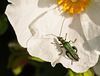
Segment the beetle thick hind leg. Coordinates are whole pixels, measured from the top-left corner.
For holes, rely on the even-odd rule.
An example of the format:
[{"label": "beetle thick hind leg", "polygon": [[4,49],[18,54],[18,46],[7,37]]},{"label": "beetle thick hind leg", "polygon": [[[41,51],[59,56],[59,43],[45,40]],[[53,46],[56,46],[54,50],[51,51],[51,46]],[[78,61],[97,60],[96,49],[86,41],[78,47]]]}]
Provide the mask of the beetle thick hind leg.
[{"label": "beetle thick hind leg", "polygon": [[76,51],[77,54],[78,51],[76,47],[74,46],[71,47]]}]

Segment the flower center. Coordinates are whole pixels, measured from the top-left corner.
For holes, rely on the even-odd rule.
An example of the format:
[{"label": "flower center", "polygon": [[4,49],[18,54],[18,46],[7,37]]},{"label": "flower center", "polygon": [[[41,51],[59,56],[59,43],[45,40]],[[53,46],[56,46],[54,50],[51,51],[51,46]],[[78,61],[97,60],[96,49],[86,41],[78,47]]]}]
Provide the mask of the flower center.
[{"label": "flower center", "polygon": [[90,2],[90,0],[60,0],[56,3],[59,5],[61,5],[62,3],[63,7],[62,10],[69,12],[67,13],[73,13],[71,14],[75,13],[79,14],[81,12],[79,11],[84,11],[89,4]]}]

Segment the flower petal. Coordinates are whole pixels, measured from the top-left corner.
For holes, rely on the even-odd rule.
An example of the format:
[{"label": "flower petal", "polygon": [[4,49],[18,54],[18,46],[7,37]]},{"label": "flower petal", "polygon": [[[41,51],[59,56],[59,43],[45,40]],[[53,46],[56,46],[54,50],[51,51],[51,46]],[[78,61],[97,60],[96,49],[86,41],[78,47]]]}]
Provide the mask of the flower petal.
[{"label": "flower petal", "polygon": [[[52,1],[54,2],[53,0],[49,1],[51,0],[48,0],[44,1],[46,2],[42,1],[43,4],[41,6],[40,1],[42,0],[16,0],[18,1],[14,0],[7,0],[13,4],[9,4],[7,7],[6,12],[5,12],[8,17],[8,18],[14,29],[16,33],[19,43],[24,47],[26,47],[26,44],[28,40],[31,36],[31,35],[30,31],[28,27],[34,19],[43,13],[51,9],[56,7],[55,3],[53,5]],[[47,5],[44,7],[43,6],[43,5]],[[47,6],[48,3],[49,6]]]},{"label": "flower petal", "polygon": [[[89,45],[92,48],[92,50],[99,51],[98,54],[100,54],[100,43],[99,43],[100,42],[100,21],[98,20],[100,18],[99,12],[100,13],[100,10],[99,9],[98,10],[95,8],[95,12],[93,11],[93,8],[91,8],[92,9],[92,11],[91,10],[87,10],[86,13],[83,13],[81,14],[81,24],[82,24],[83,32],[84,32],[84,34],[87,40],[88,40],[88,43]],[[95,6],[94,6],[95,7]],[[91,12],[90,12],[91,11]]]}]

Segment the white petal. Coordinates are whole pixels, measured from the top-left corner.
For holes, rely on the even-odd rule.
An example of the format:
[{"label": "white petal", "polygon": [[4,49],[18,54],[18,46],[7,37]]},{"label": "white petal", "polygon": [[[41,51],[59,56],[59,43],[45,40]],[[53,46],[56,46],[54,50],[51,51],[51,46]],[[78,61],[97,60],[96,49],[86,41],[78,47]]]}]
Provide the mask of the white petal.
[{"label": "white petal", "polygon": [[93,66],[94,72],[98,75],[96,76],[100,76],[100,56],[98,62],[94,67]]},{"label": "white petal", "polygon": [[57,60],[59,52],[54,44],[51,44],[52,41],[53,43],[53,39],[45,39],[47,38],[41,39],[43,38],[39,39],[35,39],[32,37],[28,42],[27,48],[28,46],[27,50],[28,49],[30,55],[41,58],[42,59],[46,61],[51,62],[55,61],[56,58]]},{"label": "white petal", "polygon": [[42,14],[48,10],[52,9],[52,8],[56,7],[55,2],[54,0],[53,1],[51,0],[52,1],[48,0],[40,2],[42,1],[40,0],[16,0],[18,1],[14,0],[10,0],[8,1],[12,3],[13,4],[9,4],[7,7],[6,12],[5,12],[8,17],[8,18],[14,29],[16,33],[19,43],[24,47],[26,47],[27,40],[31,37],[31,35],[30,31],[28,27],[35,18],[40,16]]},{"label": "white petal", "polygon": [[[74,20],[73,21],[71,25],[72,18],[67,16],[68,18],[63,19],[62,15],[60,16],[57,14],[55,10],[52,10],[50,11],[43,16],[37,20],[32,23],[34,24],[31,24],[30,28],[31,32],[37,30],[38,30],[38,31],[38,35],[37,37],[37,34],[34,35],[33,33],[33,38],[29,40],[28,45],[27,43],[28,47],[27,45],[28,49],[28,51],[32,56],[36,56],[44,60],[51,62],[54,67],[56,64],[57,63],[62,63],[63,66],[67,68],[71,68],[73,71],[78,72],[83,72],[87,70],[91,67],[95,65],[96,64],[98,60],[98,56],[95,52],[90,49],[89,45],[88,45],[83,33],[82,26],[81,28],[80,20],[78,16],[75,16]],[[50,43],[55,41],[51,40],[43,39],[48,36],[44,36],[48,34],[53,34],[59,36],[60,30],[61,32],[61,35],[63,38],[67,32],[68,33],[67,37],[67,41],[72,40],[73,42],[76,38],[78,40],[74,43],[72,43],[72,45],[77,47],[78,51],[78,56],[79,54],[80,60],[77,62],[73,62],[73,65],[71,65],[71,61],[65,54],[65,52],[63,52],[63,54],[59,56],[59,52],[61,52],[60,47],[61,46],[55,47],[56,46]],[[38,39],[37,39],[36,38],[39,36],[40,40]],[[61,26],[62,28],[62,32],[61,30]],[[53,37],[55,36],[50,35]],[[50,37],[49,35],[48,38]],[[37,32],[35,32],[36,34]],[[42,41],[41,39],[42,37]]]},{"label": "white petal", "polygon": [[95,7],[91,7],[91,8],[86,10],[84,14],[83,12],[81,15],[81,22],[83,30],[85,36],[88,41],[88,43],[92,49],[93,50],[99,51],[98,53],[100,54],[99,52],[100,52],[100,23],[99,18],[100,20],[100,14],[99,16],[100,12],[100,7],[97,7],[97,5],[94,6],[94,3],[93,6]]}]

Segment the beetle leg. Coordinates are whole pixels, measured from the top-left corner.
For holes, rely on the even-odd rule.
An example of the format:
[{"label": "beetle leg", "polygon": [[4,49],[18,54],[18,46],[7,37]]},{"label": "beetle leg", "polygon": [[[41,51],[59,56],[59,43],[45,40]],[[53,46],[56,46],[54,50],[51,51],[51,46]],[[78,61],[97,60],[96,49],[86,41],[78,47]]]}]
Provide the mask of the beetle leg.
[{"label": "beetle leg", "polygon": [[66,55],[72,60],[72,59],[69,55],[69,53],[70,52],[66,51]]},{"label": "beetle leg", "polygon": [[73,40],[75,41],[71,41],[70,39],[69,44],[70,42],[75,43],[77,39]]},{"label": "beetle leg", "polygon": [[77,50],[78,49],[74,46],[71,47],[76,50],[76,52],[76,54],[78,50]]},{"label": "beetle leg", "polygon": [[77,39],[76,39],[71,43],[75,43]]}]

